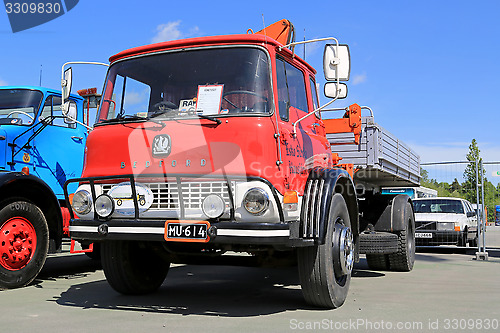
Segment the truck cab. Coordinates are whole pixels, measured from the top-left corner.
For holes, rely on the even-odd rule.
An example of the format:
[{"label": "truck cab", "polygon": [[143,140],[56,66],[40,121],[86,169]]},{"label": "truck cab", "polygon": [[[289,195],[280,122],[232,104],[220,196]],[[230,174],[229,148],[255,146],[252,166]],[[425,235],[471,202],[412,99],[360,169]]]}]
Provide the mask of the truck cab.
[{"label": "truck cab", "polygon": [[63,214],[60,207],[66,207],[64,196],[64,185],[67,180],[81,174],[87,130],[73,120],[84,121],[84,99],[77,95],[71,95],[67,101],[68,113],[74,120],[70,119],[61,112],[61,92],[47,88],[27,86],[0,86],[0,288],[12,288],[24,286],[33,280],[41,269],[49,251],[54,252],[60,248],[63,234]]},{"label": "truck cab", "polygon": [[[74,122],[63,116],[61,109],[61,92],[39,87],[10,87],[0,87],[0,129],[2,141],[0,151],[0,172],[20,172],[25,168],[29,168],[29,173],[43,179],[52,189],[59,200],[63,203],[64,195],[63,187],[67,179],[76,177],[81,174],[83,164],[74,162],[83,160],[83,151],[85,146],[87,131],[83,126],[79,126]],[[71,95],[68,102],[72,113],[82,122],[84,117],[83,98],[77,95]],[[54,151],[61,152],[54,155]]]}]

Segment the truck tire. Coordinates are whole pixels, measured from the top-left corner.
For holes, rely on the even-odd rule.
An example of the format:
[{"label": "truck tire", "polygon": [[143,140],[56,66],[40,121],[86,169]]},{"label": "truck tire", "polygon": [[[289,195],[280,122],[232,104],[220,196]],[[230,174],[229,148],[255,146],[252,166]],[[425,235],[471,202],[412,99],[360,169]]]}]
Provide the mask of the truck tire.
[{"label": "truck tire", "polygon": [[388,270],[389,268],[389,264],[388,255],[382,254],[367,254],[366,257],[367,262],[369,269],[374,270]]},{"label": "truck tire", "polygon": [[324,244],[301,248],[298,249],[298,270],[302,288],[302,292],[307,303],[311,305],[323,308],[336,308],[341,306],[346,299],[349,287],[354,259],[354,245],[352,239],[350,218],[345,200],[340,194],[335,194],[332,199],[328,217],[328,222]]},{"label": "truck tire", "polygon": [[404,212],[405,230],[398,232],[398,249],[397,253],[393,254],[388,254],[389,266],[390,271],[403,271],[407,272],[412,270],[414,264],[415,258],[415,239],[414,216],[410,202],[406,202],[406,206]]},{"label": "truck tire", "polygon": [[6,289],[17,288],[25,286],[32,282],[41,270],[45,262],[49,246],[49,237],[48,226],[44,215],[40,209],[36,205],[23,201],[15,201],[4,206],[0,211],[0,289]]},{"label": "truck tire", "polygon": [[101,243],[101,263],[107,280],[113,289],[120,293],[128,295],[136,295],[147,294],[156,291],[161,285],[165,279],[169,269],[169,263],[165,261],[149,247],[145,243],[130,241],[105,241]]}]

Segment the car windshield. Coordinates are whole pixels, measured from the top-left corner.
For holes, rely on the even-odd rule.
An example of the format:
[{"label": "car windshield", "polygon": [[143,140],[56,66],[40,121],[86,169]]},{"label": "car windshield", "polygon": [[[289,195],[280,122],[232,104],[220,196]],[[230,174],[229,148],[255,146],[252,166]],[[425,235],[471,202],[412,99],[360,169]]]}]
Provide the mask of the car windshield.
[{"label": "car windshield", "polygon": [[127,119],[155,118],[159,120],[167,118],[198,117],[215,117],[221,115],[236,115],[269,114],[272,103],[272,92],[270,86],[269,58],[262,49],[249,47],[220,47],[177,51],[150,55],[117,62],[110,67],[107,77],[97,122],[106,122]]},{"label": "car windshield", "polygon": [[36,113],[39,108],[43,95],[40,91],[23,89],[0,89],[0,125],[4,124],[15,125],[29,125],[33,123]]},{"label": "car windshield", "polygon": [[457,200],[439,199],[429,199],[427,200],[416,200],[413,202],[414,208],[415,213],[445,213],[464,214],[464,210],[461,201]]}]

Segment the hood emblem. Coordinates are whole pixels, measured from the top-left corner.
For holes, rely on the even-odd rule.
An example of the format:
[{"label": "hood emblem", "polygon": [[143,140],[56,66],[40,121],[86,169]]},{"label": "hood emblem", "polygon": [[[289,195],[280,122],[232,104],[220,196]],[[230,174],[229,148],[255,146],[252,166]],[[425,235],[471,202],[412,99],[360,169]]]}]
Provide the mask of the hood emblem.
[{"label": "hood emblem", "polygon": [[153,140],[152,151],[153,156],[163,157],[167,157],[171,152],[171,138],[169,135],[165,134],[161,134],[156,136],[155,136]]}]

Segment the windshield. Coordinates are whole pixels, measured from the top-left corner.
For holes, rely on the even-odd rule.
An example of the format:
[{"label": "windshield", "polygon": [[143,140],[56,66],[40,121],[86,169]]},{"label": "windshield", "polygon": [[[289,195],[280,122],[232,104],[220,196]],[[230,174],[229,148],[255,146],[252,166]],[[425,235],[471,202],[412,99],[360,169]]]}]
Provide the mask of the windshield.
[{"label": "windshield", "polygon": [[437,199],[431,199],[427,200],[417,200],[413,201],[415,213],[447,213],[464,214],[463,207],[461,201],[457,200]]},{"label": "windshield", "polygon": [[43,95],[40,91],[21,89],[2,89],[0,92],[0,124],[25,125],[31,125],[35,119],[36,113],[40,105]]},{"label": "windshield", "polygon": [[200,116],[236,115],[269,114],[272,103],[268,57],[262,49],[248,47],[218,48],[202,49],[156,54],[118,62],[110,67],[107,77],[97,122],[129,118],[136,119],[154,117],[158,119]]}]

